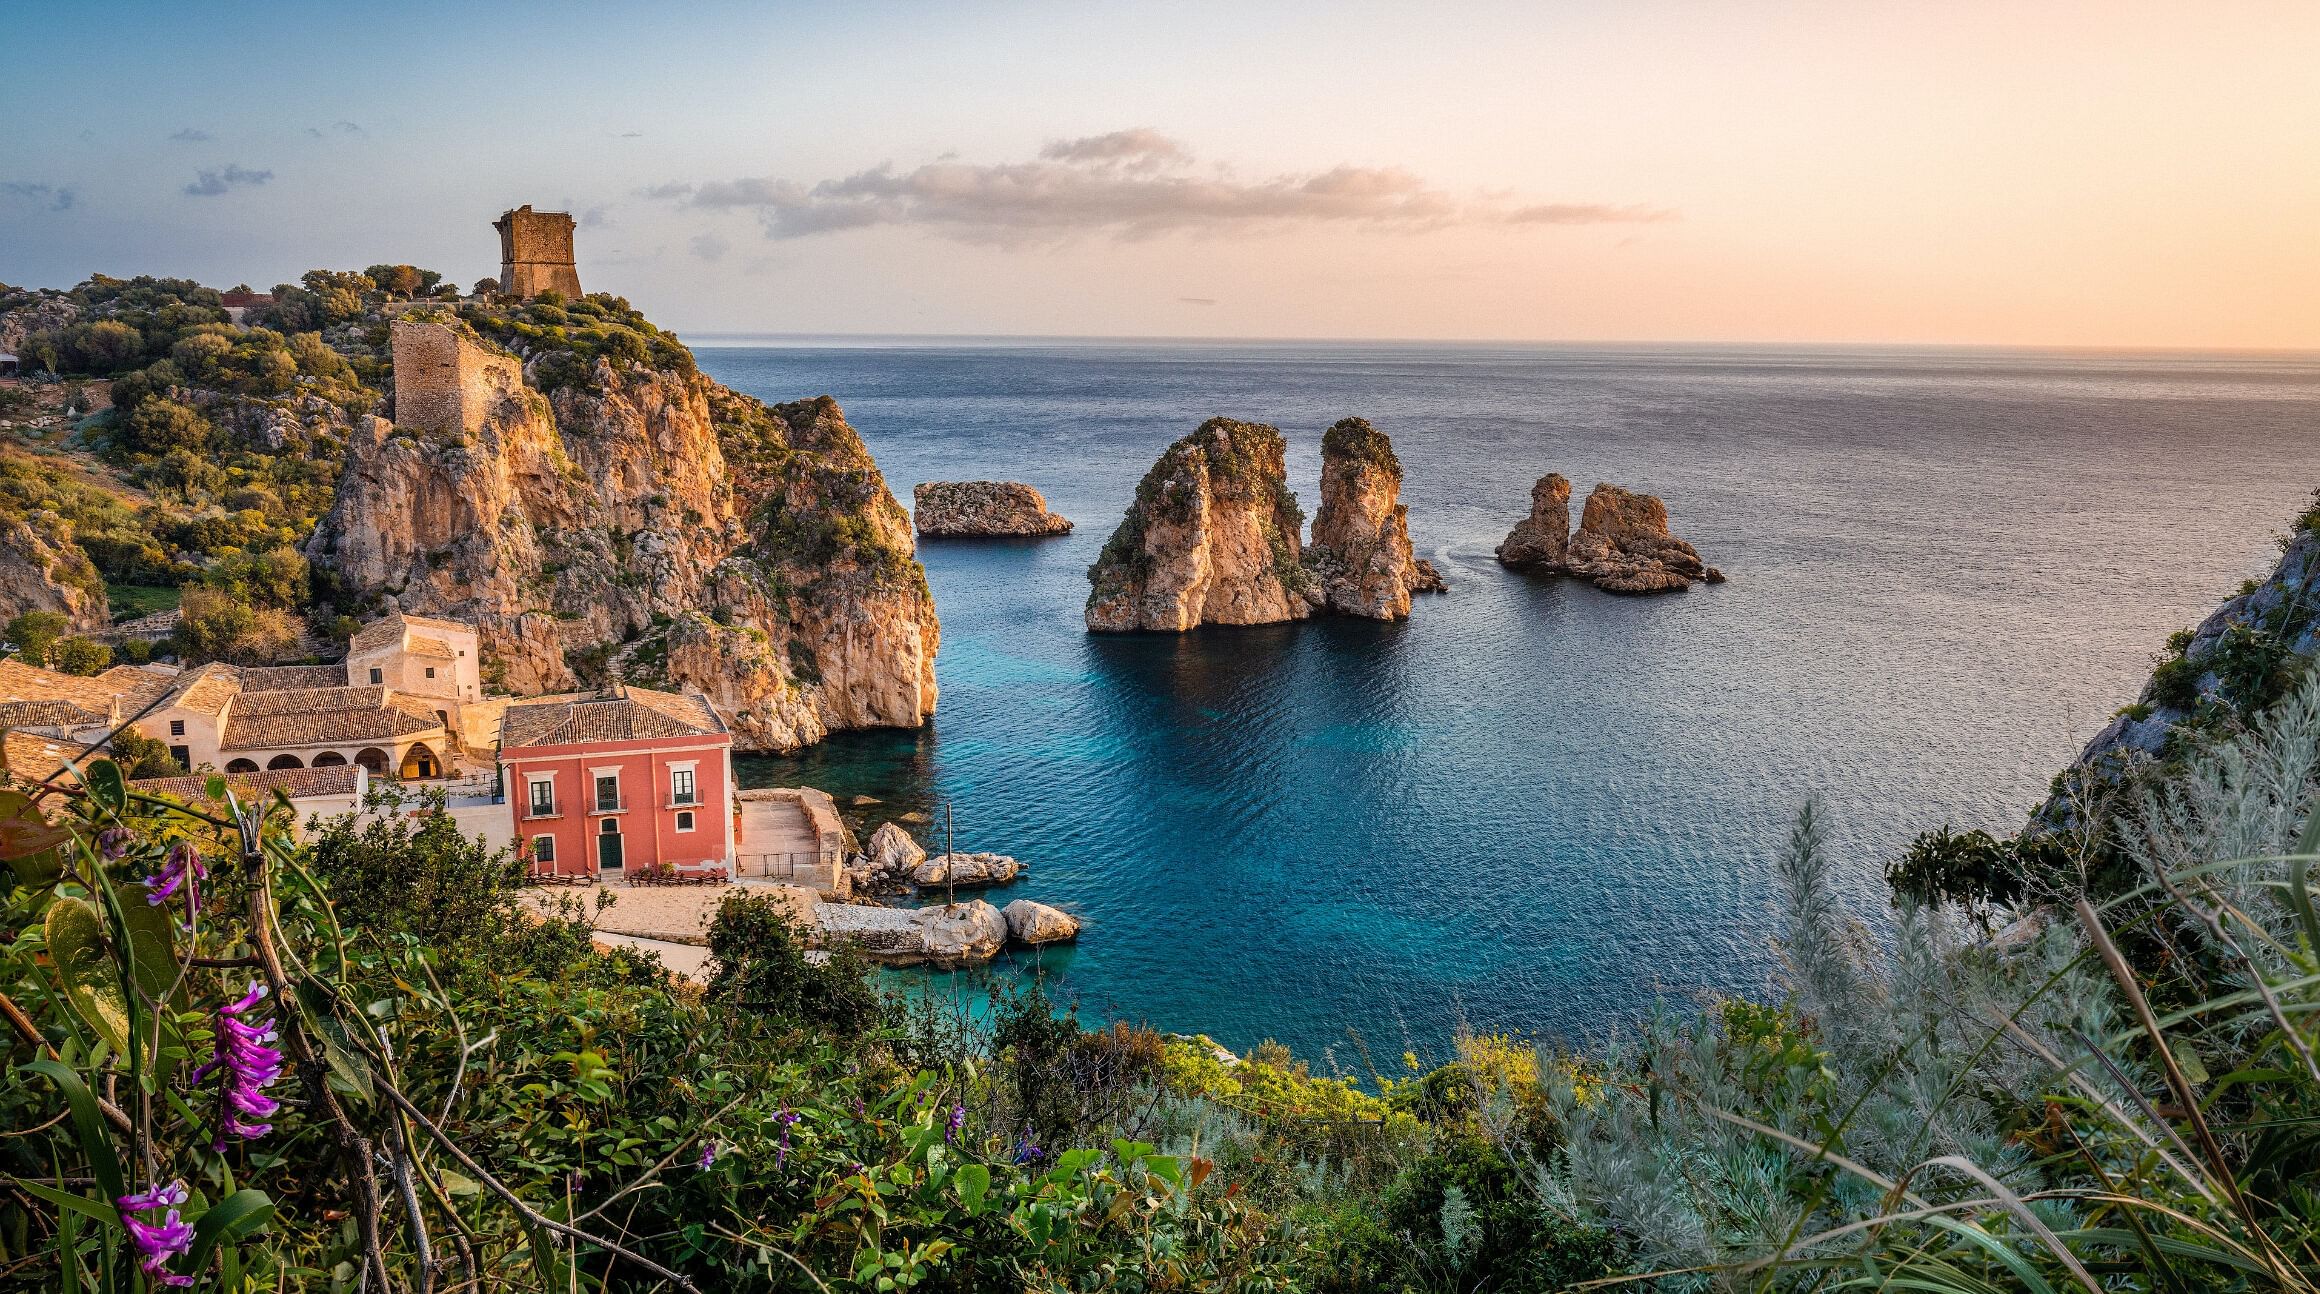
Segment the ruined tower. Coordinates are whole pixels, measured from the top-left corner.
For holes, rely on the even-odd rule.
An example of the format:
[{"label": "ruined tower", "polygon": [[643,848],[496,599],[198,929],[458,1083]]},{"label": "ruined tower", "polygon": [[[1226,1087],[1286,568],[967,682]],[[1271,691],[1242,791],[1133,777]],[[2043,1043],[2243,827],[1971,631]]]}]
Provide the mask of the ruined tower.
[{"label": "ruined tower", "polygon": [[527,299],[550,290],[574,300],[582,295],[575,264],[573,248],[574,221],[567,212],[535,212],[528,204],[508,211],[493,224],[501,235],[502,255],[500,290]]}]

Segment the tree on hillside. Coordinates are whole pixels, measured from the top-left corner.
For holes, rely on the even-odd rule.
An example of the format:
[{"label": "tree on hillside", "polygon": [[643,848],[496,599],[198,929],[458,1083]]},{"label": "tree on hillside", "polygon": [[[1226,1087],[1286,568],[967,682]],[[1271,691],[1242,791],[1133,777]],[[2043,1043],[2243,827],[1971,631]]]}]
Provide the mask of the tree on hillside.
[{"label": "tree on hillside", "polygon": [[50,652],[52,666],[63,673],[82,676],[93,676],[110,667],[113,661],[113,651],[107,644],[85,637],[75,636],[61,639],[55,643]]},{"label": "tree on hillside", "polygon": [[51,611],[36,610],[22,613],[8,622],[5,631],[9,641],[14,644],[19,658],[30,664],[46,666],[49,662],[52,649],[56,643],[70,629],[70,622],[63,614]]}]

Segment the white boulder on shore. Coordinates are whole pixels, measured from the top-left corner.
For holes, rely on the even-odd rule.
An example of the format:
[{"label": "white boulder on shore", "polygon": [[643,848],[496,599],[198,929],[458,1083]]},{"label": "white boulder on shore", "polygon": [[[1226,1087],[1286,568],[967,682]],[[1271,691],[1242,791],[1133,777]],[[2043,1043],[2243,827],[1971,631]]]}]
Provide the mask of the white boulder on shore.
[{"label": "white boulder on shore", "polygon": [[1032,946],[1075,940],[1082,925],[1078,919],[1054,907],[1028,899],[1018,899],[1008,903],[1002,911],[1009,934],[1016,942]]},{"label": "white boulder on shore", "polygon": [[934,906],[920,909],[912,915],[912,924],[918,929],[925,960],[941,965],[976,963],[991,960],[1006,942],[1010,926],[997,908],[979,899],[946,906]]},{"label": "white boulder on shore", "polygon": [[1006,883],[1015,880],[1026,868],[1013,857],[990,853],[951,853],[927,857],[910,872],[910,879],[921,888],[947,885],[959,887],[984,887]]}]

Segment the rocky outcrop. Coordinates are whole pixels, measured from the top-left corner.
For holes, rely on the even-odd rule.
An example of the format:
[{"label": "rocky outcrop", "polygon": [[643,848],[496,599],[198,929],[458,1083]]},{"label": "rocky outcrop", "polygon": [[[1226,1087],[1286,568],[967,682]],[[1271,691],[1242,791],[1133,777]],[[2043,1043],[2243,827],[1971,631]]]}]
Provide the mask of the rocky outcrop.
[{"label": "rocky outcrop", "polygon": [[918,534],[923,538],[1038,537],[1068,534],[1074,523],[1049,511],[1042,494],[1029,485],[1014,481],[925,482],[914,488],[913,517]]},{"label": "rocky outcrop", "polygon": [[1587,498],[1578,531],[1567,534],[1569,481],[1552,473],[1533,485],[1531,514],[1511,531],[1496,551],[1500,562],[1513,568],[1564,573],[1583,578],[1609,592],[1634,595],[1685,590],[1695,581],[1719,583],[1725,578],[1719,570],[1705,565],[1692,545],[1671,535],[1664,503],[1655,496],[1636,493],[1608,483],[1599,483]]},{"label": "rocky outcrop", "polygon": [[927,888],[946,886],[980,888],[1012,882],[1026,870],[1020,862],[1012,857],[990,853],[946,853],[928,857],[911,870],[910,879],[916,885]]},{"label": "rocky outcrop", "polygon": [[[400,323],[457,333],[452,377],[458,417],[430,414],[424,430],[370,418],[352,435],[335,503],[308,544],[307,556],[344,601],[391,600],[405,611],[468,620],[481,631],[487,681],[522,695],[622,679],[650,686],[689,686],[703,691],[732,725],[737,750],[791,750],[837,729],[918,726],[934,709],[938,626],[905,514],[835,401],[825,398],[769,407],[684,369],[599,357],[573,381],[570,351],[535,354],[518,384],[459,381],[458,371],[503,372],[507,356],[453,317]],[[397,376],[396,406],[440,410],[448,397]],[[545,393],[538,387],[548,365],[562,365]]]},{"label": "rocky outcrop", "polygon": [[1415,558],[1407,527],[1407,507],[1398,500],[1403,472],[1388,437],[1360,418],[1347,418],[1335,424],[1323,435],[1321,496],[1305,561],[1316,580],[1329,611],[1384,621],[1408,618],[1414,591],[1447,591],[1438,571]]},{"label": "rocky outcrop", "polygon": [[887,822],[872,833],[864,852],[866,860],[874,871],[897,876],[907,875],[926,859],[926,850],[897,823]]},{"label": "rocky outcrop", "polygon": [[1307,618],[1321,603],[1319,588],[1301,561],[1302,512],[1286,484],[1284,440],[1275,427],[1215,417],[1169,448],[1139,484],[1135,499],[1089,573],[1093,587],[1084,614],[1090,631],[1184,631],[1203,624],[1254,625]]},{"label": "rocky outcrop", "polygon": [[110,622],[104,582],[80,546],[72,540],[71,524],[50,511],[0,521],[0,625],[26,612],[43,611],[64,615],[72,632],[100,630]]},{"label": "rocky outcrop", "polygon": [[1526,570],[1561,571],[1569,548],[1571,482],[1560,474],[1551,473],[1540,478],[1532,488],[1530,514],[1513,528],[1496,550],[1497,560],[1509,567]]},{"label": "rocky outcrop", "polygon": [[1027,899],[1017,899],[1006,905],[1002,912],[1010,937],[1018,943],[1034,946],[1077,939],[1081,927],[1078,919],[1054,907]]},{"label": "rocky outcrop", "polygon": [[2298,520],[2272,573],[2224,602],[2195,628],[2175,636],[2135,703],[2123,708],[2085,747],[2046,803],[2033,816],[2033,830],[2050,830],[2076,823],[2090,807],[2100,814],[2125,806],[2128,792],[2179,754],[2185,737],[2203,733],[2226,735],[2246,730],[2282,697],[2320,651],[2320,494],[2311,509]]},{"label": "rocky outcrop", "polygon": [[918,931],[923,959],[939,966],[953,966],[988,961],[1002,948],[1009,934],[1009,925],[998,909],[981,900],[970,900],[953,905],[926,907],[913,914],[912,920]]}]

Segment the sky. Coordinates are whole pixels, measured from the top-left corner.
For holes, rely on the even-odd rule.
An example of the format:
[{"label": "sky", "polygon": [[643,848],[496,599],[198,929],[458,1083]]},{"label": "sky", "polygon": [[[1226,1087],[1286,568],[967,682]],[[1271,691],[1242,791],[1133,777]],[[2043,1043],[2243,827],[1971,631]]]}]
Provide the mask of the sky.
[{"label": "sky", "polygon": [[409,261],[466,282],[498,271],[493,217],[519,202],[574,212],[582,285],[620,294],[679,332],[1896,343],[2251,348],[2320,348],[2320,3],[1771,0],[1479,3],[839,4],[97,4],[0,1],[0,282],[66,287],[93,272],[170,274],[263,288],[312,268]]}]

